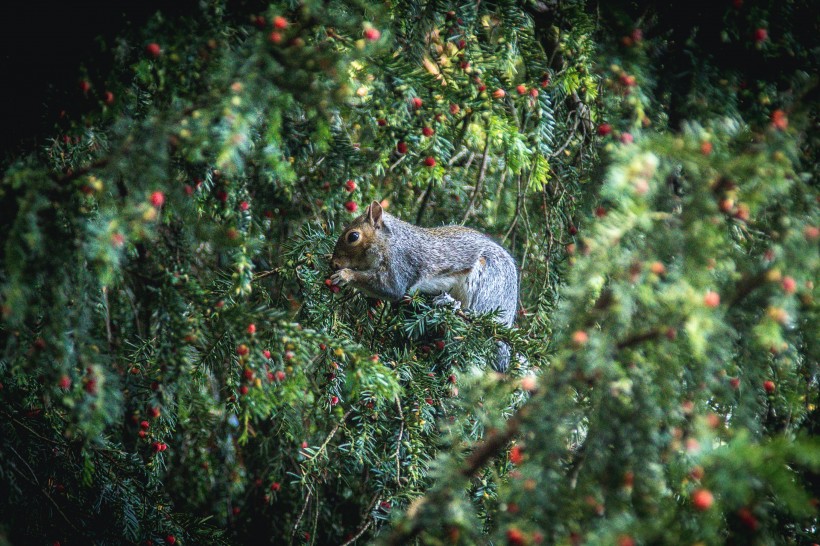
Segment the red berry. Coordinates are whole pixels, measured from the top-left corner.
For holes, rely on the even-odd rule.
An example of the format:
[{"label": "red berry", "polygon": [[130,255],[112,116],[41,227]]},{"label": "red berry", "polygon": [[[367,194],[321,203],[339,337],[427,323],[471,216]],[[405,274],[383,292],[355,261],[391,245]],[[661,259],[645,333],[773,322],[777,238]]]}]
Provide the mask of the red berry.
[{"label": "red berry", "polygon": [[146,420],[144,420],[140,422],[140,428],[144,429],[145,430],[149,429],[150,425],[150,423]]},{"label": "red berry", "polygon": [[345,189],[349,192],[353,192],[357,187],[355,181],[351,180],[347,180],[345,183]]},{"label": "red berry", "polygon": [[344,204],[344,206],[347,211],[352,213],[357,211],[358,207],[357,203],[353,201],[349,201]]},{"label": "red berry", "polygon": [[606,208],[602,206],[600,206],[596,208],[594,212],[595,216],[599,218],[604,218],[602,217],[606,216],[607,212]]},{"label": "red berry", "polygon": [[627,535],[621,535],[620,537],[619,535],[617,542],[617,546],[635,546],[635,541],[631,536]]},{"label": "red berry", "polygon": [[150,407],[148,410],[148,414],[150,418],[157,418],[160,416],[161,412],[159,407]]},{"label": "red berry", "polygon": [[783,290],[788,294],[793,294],[796,290],[797,283],[792,277],[788,276],[783,278],[782,283]]},{"label": "red berry", "polygon": [[642,29],[638,28],[637,28],[632,31],[631,36],[633,42],[638,43],[642,41],[643,37]]},{"label": "red berry", "polygon": [[270,490],[275,492],[280,490],[281,486],[279,482],[273,482],[270,487]]},{"label": "red berry", "polygon": [[586,344],[589,340],[589,336],[585,331],[581,330],[576,330],[572,335],[572,339],[573,343],[577,346],[581,346]]},{"label": "red berry", "polygon": [[719,294],[713,291],[708,291],[704,297],[704,303],[707,307],[714,308],[718,307],[720,303],[720,298]]},{"label": "red berry", "polygon": [[165,200],[164,193],[160,191],[154,191],[150,197],[150,201],[153,206],[158,208],[162,206]]},{"label": "red berry", "polygon": [[374,28],[365,29],[363,34],[366,40],[371,41],[376,41],[380,39],[381,34],[379,30]]},{"label": "red berry", "polygon": [[773,127],[779,130],[785,130],[788,126],[788,118],[783,110],[778,109],[773,111],[770,117],[771,121]]},{"label": "red berry", "polygon": [[534,98],[538,97],[539,93],[538,89],[534,88],[531,88],[529,91],[529,95],[533,98]]},{"label": "red berry", "polygon": [[63,375],[60,380],[59,383],[59,387],[64,390],[70,389],[71,385],[71,380],[67,375]]},{"label": "red berry", "polygon": [[275,18],[274,16],[272,23],[273,23],[273,27],[280,30],[287,28],[288,24],[289,24],[286,18],[285,18],[281,16],[276,16]]},{"label": "red berry", "polygon": [[630,144],[634,141],[634,137],[628,132],[625,132],[621,134],[620,139],[621,143],[626,144]]},{"label": "red berry", "polygon": [[80,89],[82,93],[87,94],[91,88],[91,84],[87,81],[83,79],[80,83]]},{"label": "red berry", "polygon": [[383,118],[379,118],[377,121],[377,125],[381,127],[383,127],[387,125],[387,120]]},{"label": "red berry", "polygon": [[246,201],[242,201],[240,204],[240,210],[243,211],[247,211],[249,208],[249,203]]},{"label": "red berry", "polygon": [[766,392],[766,393],[771,394],[775,392],[776,386],[774,382],[770,380],[766,380],[763,384],[763,387]]},{"label": "red berry", "polygon": [[276,32],[278,31],[273,31],[269,36],[269,41],[274,44],[280,44],[283,38],[281,34],[282,33]]},{"label": "red berry", "polygon": [[740,385],[740,379],[735,377],[734,377],[729,380],[730,386],[734,389],[738,389]]},{"label": "red berry", "polygon": [[424,162],[425,166],[429,167],[433,167],[437,164],[435,158],[429,156],[425,158]]},{"label": "red berry", "polygon": [[526,544],[524,535],[519,529],[515,528],[509,528],[506,533],[506,538],[508,546],[522,546]]},{"label": "red berry", "polygon": [[244,344],[240,344],[237,348],[236,351],[239,356],[245,356],[249,354],[249,350],[248,346]]},{"label": "red berry", "polygon": [[443,350],[445,347],[445,345],[444,341],[440,340],[435,341],[435,345],[438,350]]},{"label": "red berry", "polygon": [[703,141],[705,142],[701,143],[700,150],[702,154],[707,156],[711,154],[713,147],[712,143],[707,141]]},{"label": "red berry", "polygon": [[758,528],[759,522],[755,516],[751,512],[748,508],[744,507],[737,511],[738,518],[749,528],[754,531]]},{"label": "red berry", "polygon": [[248,325],[247,329],[247,333],[252,335],[256,333],[256,328],[255,324],[252,323]]},{"label": "red berry", "polygon": [[521,84],[520,84],[516,87],[516,91],[517,91],[519,95],[523,95],[527,93],[527,89],[525,85]]},{"label": "red berry", "polygon": [[609,123],[604,123],[599,125],[597,131],[599,136],[605,136],[609,135],[612,131],[612,127]]},{"label": "red berry", "polygon": [[408,149],[408,145],[404,141],[400,141],[399,143],[398,141],[396,148],[398,153],[403,155],[407,153]]},{"label": "red berry", "polygon": [[267,359],[269,359],[271,358],[271,354],[270,350],[263,350],[262,352],[263,356]]},{"label": "red berry", "polygon": [[516,445],[511,448],[510,452],[509,457],[510,462],[515,465],[520,465],[523,460],[523,455],[520,446]]},{"label": "red berry", "polygon": [[115,98],[113,93],[109,91],[106,91],[103,98],[104,102],[108,105],[112,105],[114,102]]},{"label": "red berry", "polygon": [[504,97],[505,97],[506,93],[504,89],[500,88],[499,88],[494,91],[493,90],[492,96],[496,99],[500,99]]},{"label": "red berry", "polygon": [[714,497],[712,493],[707,489],[698,489],[693,492],[691,497],[693,505],[698,511],[706,511],[713,505]]},{"label": "red berry", "polygon": [[247,395],[249,390],[247,386],[246,385],[242,385],[239,390],[240,395]]},{"label": "red berry", "polygon": [[820,237],[820,228],[813,226],[805,226],[803,230],[804,237],[808,240],[814,240]]},{"label": "red berry", "polygon": [[422,99],[418,97],[414,97],[411,102],[414,108],[417,109],[421,107],[423,103]]},{"label": "red berry", "polygon": [[169,536],[166,536],[165,540],[167,543],[172,545],[176,543],[176,539],[175,536],[171,535],[167,535]]},{"label": "red berry", "polygon": [[424,127],[422,130],[422,134],[426,137],[430,137],[430,136],[434,135],[435,132],[433,128],[429,127]]},{"label": "red berry", "polygon": [[334,406],[338,404],[339,400],[339,398],[335,395],[331,397],[330,402],[331,406]]},{"label": "red berry", "polygon": [[285,380],[286,376],[285,372],[280,370],[277,370],[274,375],[275,379],[277,382],[281,382]]},{"label": "red berry", "polygon": [[457,42],[457,45],[458,49],[463,49],[467,46],[466,41],[462,39]]},{"label": "red berry", "polygon": [[767,29],[763,28],[759,28],[754,31],[753,37],[756,43],[761,43],[768,39],[768,34]]},{"label": "red berry", "polygon": [[146,50],[147,54],[157,59],[161,54],[161,47],[156,43],[151,43],[146,46]]}]

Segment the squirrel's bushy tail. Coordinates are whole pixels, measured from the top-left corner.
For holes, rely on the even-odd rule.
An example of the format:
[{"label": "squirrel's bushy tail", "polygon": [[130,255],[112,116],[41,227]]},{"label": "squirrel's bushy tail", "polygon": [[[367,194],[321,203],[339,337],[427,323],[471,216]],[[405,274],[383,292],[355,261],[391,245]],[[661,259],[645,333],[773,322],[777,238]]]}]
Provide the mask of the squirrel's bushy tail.
[{"label": "squirrel's bushy tail", "polygon": [[501,373],[505,373],[509,366],[511,353],[510,346],[503,342],[497,342],[498,348],[498,357],[493,367],[494,370]]}]

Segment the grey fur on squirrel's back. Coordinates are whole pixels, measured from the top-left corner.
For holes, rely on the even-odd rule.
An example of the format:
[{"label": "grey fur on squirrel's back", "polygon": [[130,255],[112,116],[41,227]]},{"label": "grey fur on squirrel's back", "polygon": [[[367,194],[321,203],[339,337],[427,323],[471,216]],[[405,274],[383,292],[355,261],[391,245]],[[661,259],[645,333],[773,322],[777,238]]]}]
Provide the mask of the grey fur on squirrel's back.
[{"label": "grey fur on squirrel's back", "polygon": [[[500,310],[499,322],[508,326],[512,325],[516,313],[518,293],[518,279],[515,261],[507,251],[490,238],[475,230],[460,226],[447,226],[432,228],[424,228],[412,225],[384,212],[384,225],[391,242],[390,251],[398,254],[391,257],[390,262],[396,276],[411,291],[415,288],[424,293],[449,292],[445,290],[425,290],[424,279],[450,275],[455,276],[463,275],[468,286],[465,294],[449,294],[467,308],[477,312]],[[422,253],[405,251],[404,249],[425,249]]]}]

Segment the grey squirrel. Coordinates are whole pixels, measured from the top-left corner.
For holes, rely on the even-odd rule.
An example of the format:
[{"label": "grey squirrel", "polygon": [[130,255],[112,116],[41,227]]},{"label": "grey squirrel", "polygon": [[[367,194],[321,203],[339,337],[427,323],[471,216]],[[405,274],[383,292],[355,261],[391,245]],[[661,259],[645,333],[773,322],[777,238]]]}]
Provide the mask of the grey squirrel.
[{"label": "grey squirrel", "polygon": [[[500,311],[496,321],[511,327],[515,317],[518,301],[518,280],[516,262],[506,250],[487,236],[475,230],[460,226],[447,226],[428,228],[415,226],[385,212],[379,202],[373,201],[362,215],[353,220],[344,230],[336,243],[330,264],[334,272],[330,278],[334,285],[349,285],[368,296],[396,301],[408,293],[417,292],[437,296],[434,301],[438,305],[450,304],[477,312]],[[509,346],[499,342],[498,360],[494,368],[505,372],[510,360]]]}]

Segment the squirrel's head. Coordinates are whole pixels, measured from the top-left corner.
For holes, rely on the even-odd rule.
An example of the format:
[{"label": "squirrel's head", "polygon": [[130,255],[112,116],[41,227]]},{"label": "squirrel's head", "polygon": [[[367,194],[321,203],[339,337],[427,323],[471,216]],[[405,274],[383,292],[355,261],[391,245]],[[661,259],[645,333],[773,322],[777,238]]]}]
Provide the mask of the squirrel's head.
[{"label": "squirrel's head", "polygon": [[380,245],[376,244],[380,233],[384,228],[383,209],[378,202],[373,201],[367,208],[363,214],[355,219],[344,229],[335,246],[330,266],[335,270],[347,268],[355,270],[362,270],[371,269],[377,266],[379,260],[383,258]]}]

